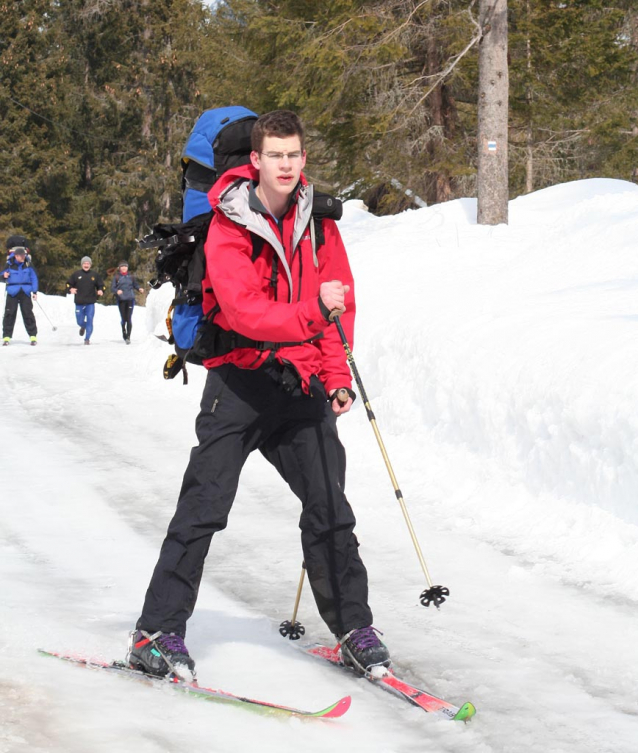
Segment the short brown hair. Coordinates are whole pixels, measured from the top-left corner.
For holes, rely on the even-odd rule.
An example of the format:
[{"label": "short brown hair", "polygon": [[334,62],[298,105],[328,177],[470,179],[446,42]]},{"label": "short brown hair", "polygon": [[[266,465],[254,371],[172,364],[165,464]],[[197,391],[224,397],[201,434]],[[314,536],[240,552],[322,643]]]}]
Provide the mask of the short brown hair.
[{"label": "short brown hair", "polygon": [[300,119],[294,112],[287,110],[277,110],[265,114],[259,117],[253,128],[251,138],[251,146],[254,151],[260,152],[263,146],[264,137],[271,136],[284,138],[297,135],[299,137],[302,150],[305,148],[304,143],[305,139],[303,126]]}]

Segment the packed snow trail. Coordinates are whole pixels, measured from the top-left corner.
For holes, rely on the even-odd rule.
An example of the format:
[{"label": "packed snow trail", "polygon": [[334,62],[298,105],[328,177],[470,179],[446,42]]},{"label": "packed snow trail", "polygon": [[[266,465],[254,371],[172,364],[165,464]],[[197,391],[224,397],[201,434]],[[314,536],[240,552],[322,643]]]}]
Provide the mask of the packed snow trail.
[{"label": "packed snow trail", "polygon": [[[424,579],[361,401],[338,425],[348,453],[348,495],[357,515],[362,556],[369,570],[371,607],[402,676],[454,702],[474,701],[479,713],[469,725],[442,722],[305,657],[276,633],[279,622],[290,618],[300,571],[299,504],[260,455],[248,462],[228,529],[214,539],[187,640],[202,683],[291,705],[318,708],[340,696],[352,694],[352,708],[343,720],[310,725],[297,720],[274,720],[184,699],[45,661],[35,653],[38,647],[121,659],[174,506],[190,451],[204,372],[192,366],[189,386],[162,380],[161,367],[169,349],[150,334],[160,324],[169,290],[151,294],[147,307],[134,310],[133,344],[123,345],[115,306],[98,306],[91,348],[82,347],[70,300],[41,295],[41,304],[58,329],[39,316],[39,346],[28,348],[19,322],[11,346],[0,351],[1,440],[4,453],[0,509],[0,751],[202,751],[348,748],[353,751],[634,753],[638,736],[638,644],[635,625],[638,600],[638,413],[637,367],[638,271],[633,240],[638,232],[638,187],[618,181],[586,181],[548,189],[512,202],[509,227],[479,228],[473,221],[475,202],[464,200],[387,218],[373,218],[350,202],[341,225],[357,280],[358,318],[354,354],[434,582],[449,587],[452,595],[439,612],[418,605]],[[306,590],[299,614],[310,640],[330,641]]]}]

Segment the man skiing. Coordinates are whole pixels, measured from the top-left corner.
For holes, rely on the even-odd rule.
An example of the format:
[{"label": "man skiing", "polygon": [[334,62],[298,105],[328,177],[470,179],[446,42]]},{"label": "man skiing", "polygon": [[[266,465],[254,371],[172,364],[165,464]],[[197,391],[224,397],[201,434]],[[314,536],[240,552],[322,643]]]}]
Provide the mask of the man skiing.
[{"label": "man skiing", "polygon": [[[342,645],[343,658],[361,669],[390,663],[389,652],[376,635],[368,602],[368,575],[358,552],[354,514],[344,494],[346,454],[337,434],[336,419],[349,411],[354,398],[349,370],[339,335],[329,317],[338,313],[352,343],[355,307],[352,277],[345,249],[334,220],[323,220],[325,241],[317,251],[310,235],[313,190],[301,172],[306,162],[303,128],[295,113],[278,110],[258,118],[252,132],[251,164],[227,171],[208,194],[215,213],[205,246],[204,311],[213,313],[219,329],[219,351],[204,362],[208,372],[196,426],[199,445],[192,450],[177,505],[146,594],[142,613],[129,640],[129,665],[155,675],[172,674],[187,679],[194,676],[194,663],[185,646],[186,623],[194,609],[205,560],[213,534],[225,529],[243,466],[249,454],[257,449],[272,463],[302,502],[301,539],[307,575],[321,616]],[[255,259],[253,236],[265,241]]]},{"label": "man skiing", "polygon": [[6,265],[0,278],[6,285],[6,294],[5,309],[3,319],[3,346],[9,346],[12,337],[17,316],[18,307],[21,312],[24,324],[32,346],[37,345],[37,326],[35,316],[33,312],[33,300],[37,300],[38,278],[35,270],[27,260],[28,253],[27,240],[21,236],[12,236],[8,241],[13,241],[17,239],[24,241],[24,245],[17,245],[10,248]]},{"label": "man skiing", "polygon": [[91,257],[85,256],[81,260],[81,269],[74,272],[66,283],[67,293],[74,295],[76,320],[79,327],[79,335],[84,337],[84,345],[90,345],[93,328],[93,322],[97,297],[103,296],[104,284],[99,274],[91,272],[92,262]]}]

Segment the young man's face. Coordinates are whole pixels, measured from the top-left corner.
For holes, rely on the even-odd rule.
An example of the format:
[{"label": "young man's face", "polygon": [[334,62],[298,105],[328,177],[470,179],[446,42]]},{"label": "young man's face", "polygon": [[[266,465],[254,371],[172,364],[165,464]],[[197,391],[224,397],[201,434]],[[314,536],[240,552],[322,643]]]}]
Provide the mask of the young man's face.
[{"label": "young man's face", "polygon": [[259,183],[262,190],[271,195],[281,197],[288,197],[298,183],[303,168],[306,162],[306,153],[302,150],[299,136],[288,137],[266,136],[263,141],[261,152],[251,151],[251,161],[254,167],[258,169],[260,174]]}]

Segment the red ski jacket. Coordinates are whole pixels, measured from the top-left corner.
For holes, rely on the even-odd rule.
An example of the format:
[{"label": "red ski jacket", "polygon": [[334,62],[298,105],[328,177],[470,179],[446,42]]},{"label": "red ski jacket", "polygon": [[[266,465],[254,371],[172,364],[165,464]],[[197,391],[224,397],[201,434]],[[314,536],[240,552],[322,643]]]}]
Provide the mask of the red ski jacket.
[{"label": "red ski jacket", "polygon": [[[309,226],[311,219],[313,188],[302,176],[288,211],[279,224],[251,195],[251,181],[258,183],[259,174],[250,164],[226,172],[209,191],[208,198],[215,212],[205,246],[207,271],[203,283],[203,310],[209,313],[217,304],[220,308],[213,321],[226,330],[233,330],[253,340],[280,343],[295,343],[275,350],[275,357],[279,362],[292,364],[299,373],[306,392],[311,375],[317,375],[327,390],[351,386],[351,377],[342,343],[335,326],[326,321],[319,306],[319,290],[321,282],[338,280],[351,287],[346,299],[346,311],[341,320],[348,342],[353,345],[355,309],[354,284],[344,245],[335,222],[329,219],[323,219],[325,242],[314,251]],[[225,355],[205,360],[204,364],[208,369],[229,362],[241,368],[257,369],[273,352],[238,347]],[[258,257],[253,261],[254,244],[251,233],[264,241]]]}]

